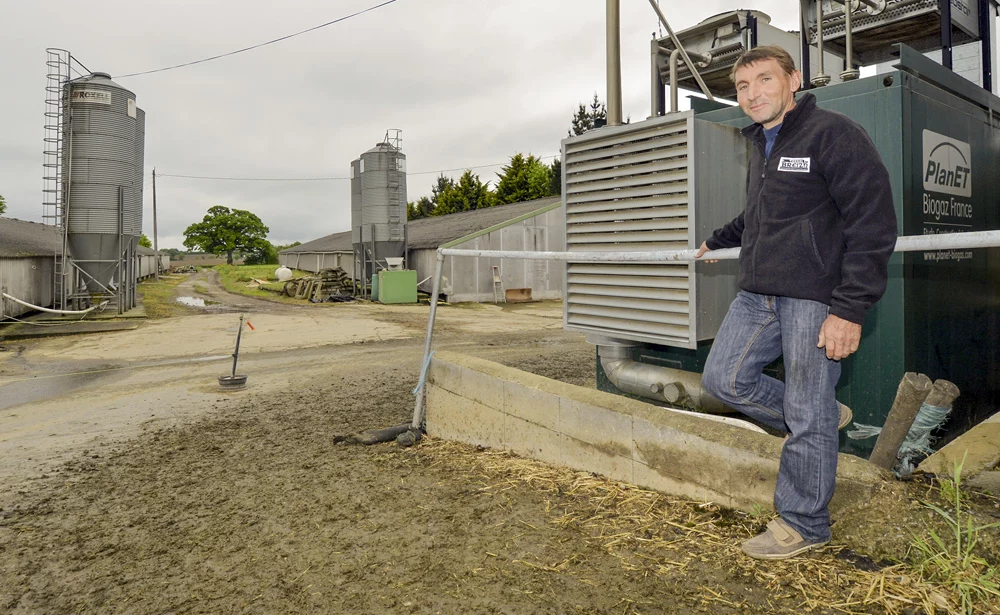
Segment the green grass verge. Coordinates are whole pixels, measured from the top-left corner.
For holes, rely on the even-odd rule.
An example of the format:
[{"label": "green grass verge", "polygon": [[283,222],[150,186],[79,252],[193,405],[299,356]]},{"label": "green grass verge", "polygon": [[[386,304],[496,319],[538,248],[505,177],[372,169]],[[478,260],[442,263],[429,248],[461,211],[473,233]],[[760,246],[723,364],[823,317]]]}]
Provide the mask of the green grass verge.
[{"label": "green grass verge", "polygon": [[[225,290],[232,293],[250,297],[284,303],[295,304],[307,303],[307,301],[294,299],[275,292],[253,288],[248,288],[248,284],[255,279],[277,282],[274,272],[280,266],[276,265],[217,265],[212,268],[219,273],[221,284]],[[292,270],[293,277],[312,275],[309,271]]]},{"label": "green grass verge", "polygon": [[175,288],[189,276],[180,274],[178,275],[161,275],[159,282],[148,280],[139,284],[137,291],[142,297],[143,306],[148,319],[161,319],[191,313],[191,309],[176,302],[175,297]]}]

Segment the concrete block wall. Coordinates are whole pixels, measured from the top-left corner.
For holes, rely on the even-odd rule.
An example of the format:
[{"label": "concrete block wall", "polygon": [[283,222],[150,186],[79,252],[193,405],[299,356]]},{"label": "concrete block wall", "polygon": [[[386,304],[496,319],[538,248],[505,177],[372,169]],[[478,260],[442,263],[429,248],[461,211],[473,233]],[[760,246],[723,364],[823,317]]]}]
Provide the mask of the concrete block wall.
[{"label": "concrete block wall", "polygon": [[[444,351],[436,353],[429,368],[426,404],[427,433],[432,436],[511,452],[548,463],[590,472],[687,499],[714,502],[733,508],[748,510],[757,505],[771,507],[783,440],[729,425],[677,413],[642,402],[591,389],[563,383],[473,357]],[[886,474],[862,458],[840,455],[837,492],[831,507],[834,512],[867,500]]]}]

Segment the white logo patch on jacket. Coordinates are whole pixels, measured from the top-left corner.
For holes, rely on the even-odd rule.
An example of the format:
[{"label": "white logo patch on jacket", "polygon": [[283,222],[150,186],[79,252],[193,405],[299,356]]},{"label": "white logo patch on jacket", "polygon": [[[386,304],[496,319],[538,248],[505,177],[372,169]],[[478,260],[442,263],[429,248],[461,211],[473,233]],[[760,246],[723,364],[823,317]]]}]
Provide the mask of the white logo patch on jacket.
[{"label": "white logo patch on jacket", "polygon": [[811,165],[811,158],[807,157],[801,158],[780,157],[779,164],[777,170],[779,171],[794,172],[809,173]]}]

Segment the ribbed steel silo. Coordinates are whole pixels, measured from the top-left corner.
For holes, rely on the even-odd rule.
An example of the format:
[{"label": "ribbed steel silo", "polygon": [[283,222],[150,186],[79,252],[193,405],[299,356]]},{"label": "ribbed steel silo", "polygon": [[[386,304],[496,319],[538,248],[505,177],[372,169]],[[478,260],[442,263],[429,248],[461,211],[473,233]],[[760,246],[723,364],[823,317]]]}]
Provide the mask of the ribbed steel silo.
[{"label": "ribbed steel silo", "polygon": [[406,191],[406,157],[398,146],[387,139],[361,155],[359,159],[352,163],[360,189],[356,191],[352,180],[352,241],[356,258],[361,266],[362,280],[369,280],[376,271],[387,267],[386,258],[405,257],[407,208]]},{"label": "ribbed steel silo", "polygon": [[141,111],[137,109],[135,94],[114,82],[106,72],[93,74],[68,82],[69,118],[66,127],[63,173],[67,180],[66,226],[67,238],[74,265],[84,274],[81,281],[89,293],[107,292],[123,280],[126,286],[133,284],[121,270],[128,266],[135,238],[141,231],[142,145],[145,123],[137,121]]}]

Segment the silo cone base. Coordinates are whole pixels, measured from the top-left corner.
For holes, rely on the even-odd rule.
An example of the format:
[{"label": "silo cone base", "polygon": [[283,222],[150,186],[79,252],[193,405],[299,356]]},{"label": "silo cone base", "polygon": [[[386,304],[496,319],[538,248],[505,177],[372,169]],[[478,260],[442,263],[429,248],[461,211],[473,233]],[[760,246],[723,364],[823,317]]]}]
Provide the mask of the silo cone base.
[{"label": "silo cone base", "polygon": [[219,376],[218,379],[219,385],[221,389],[229,391],[241,390],[241,389],[245,388],[248,376],[239,374],[235,375]]}]

